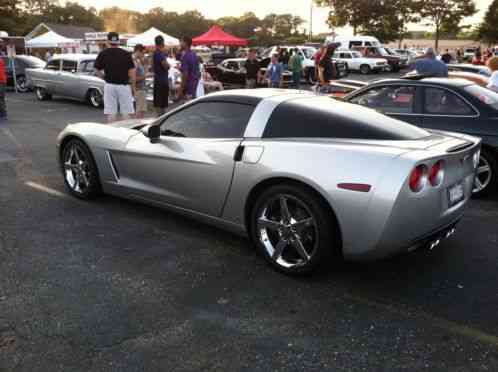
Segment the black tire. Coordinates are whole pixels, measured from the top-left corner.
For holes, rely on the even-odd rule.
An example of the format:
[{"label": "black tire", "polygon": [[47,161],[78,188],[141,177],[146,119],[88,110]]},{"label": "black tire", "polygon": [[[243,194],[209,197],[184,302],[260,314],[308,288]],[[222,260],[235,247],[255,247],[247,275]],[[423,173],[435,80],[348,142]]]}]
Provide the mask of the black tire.
[{"label": "black tire", "polygon": [[[61,151],[60,161],[60,165],[64,180],[65,187],[69,192],[72,195],[80,199],[87,200],[93,199],[101,194],[101,184],[97,166],[91,152],[84,142],[78,139],[72,139],[65,143]],[[67,172],[84,172],[88,185],[84,187],[80,184],[79,191],[75,184],[81,181],[80,175],[73,173],[70,176]],[[78,165],[78,158],[84,162],[81,169],[77,170],[72,170],[66,169],[68,161],[72,165]],[[78,157],[76,158],[69,152],[73,151],[77,151]],[[71,177],[73,181],[71,183]]]},{"label": "black tire", "polygon": [[29,89],[27,85],[27,80],[25,76],[26,75],[20,75],[16,77],[16,87],[17,91],[21,93],[25,93],[28,92]]},{"label": "black tire", "polygon": [[90,89],[87,94],[87,99],[91,106],[95,108],[99,108],[103,107],[103,97],[101,93],[96,89]]},{"label": "black tire", "polygon": [[360,66],[360,72],[365,75],[366,75],[370,74],[371,70],[370,66],[365,64]]},{"label": "black tire", "polygon": [[[332,257],[342,258],[342,249],[339,229],[335,217],[329,209],[323,204],[324,202],[314,191],[302,186],[293,184],[279,184],[268,188],[258,196],[251,211],[250,230],[251,238],[258,250],[272,267],[281,272],[290,275],[302,275],[314,272],[330,263]],[[277,211],[267,206],[280,201],[280,196],[284,197],[288,206],[289,215],[295,214],[289,221],[305,221],[300,218],[294,219],[300,212],[313,218],[313,225],[305,227],[302,231],[294,233],[288,231],[283,233],[278,229],[264,227],[258,223],[268,210]],[[297,239],[303,248],[305,243],[312,245],[312,250],[308,251],[309,255],[307,260],[300,258],[294,245]],[[277,258],[272,258],[266,244],[271,243],[270,247],[275,247],[274,254],[278,248],[278,244],[284,240],[288,243],[283,243],[285,247]],[[286,256],[294,256],[289,259],[300,260],[304,262],[290,267],[278,262],[278,258],[284,260],[284,251]],[[294,239],[284,238],[285,234],[294,235]],[[299,205],[307,207],[300,210]],[[282,220],[282,209],[280,209],[280,215]],[[278,221],[270,218],[271,222]],[[281,226],[281,222],[276,223]],[[295,239],[296,234],[299,238]]]},{"label": "black tire", "polygon": [[[483,148],[481,151],[480,160],[478,168],[478,172],[477,176],[480,180],[481,185],[485,185],[485,187],[481,188],[477,186],[477,179],[473,193],[473,198],[481,198],[489,196],[496,193],[498,190],[498,155],[490,150]],[[485,166],[489,166],[489,170],[491,173],[489,177],[485,174],[479,174],[479,169]]]},{"label": "black tire", "polygon": [[35,90],[35,94],[38,100],[41,101],[49,100],[53,97],[51,95],[47,93],[45,89],[40,87],[36,87]]}]

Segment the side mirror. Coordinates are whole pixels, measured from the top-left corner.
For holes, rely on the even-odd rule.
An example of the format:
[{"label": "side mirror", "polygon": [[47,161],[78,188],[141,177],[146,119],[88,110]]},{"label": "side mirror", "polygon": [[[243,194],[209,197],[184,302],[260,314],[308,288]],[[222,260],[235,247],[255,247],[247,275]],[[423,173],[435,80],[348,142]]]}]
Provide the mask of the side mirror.
[{"label": "side mirror", "polygon": [[161,129],[159,125],[151,125],[148,129],[148,135],[150,142],[151,143],[155,144],[160,142],[159,138],[160,140]]}]

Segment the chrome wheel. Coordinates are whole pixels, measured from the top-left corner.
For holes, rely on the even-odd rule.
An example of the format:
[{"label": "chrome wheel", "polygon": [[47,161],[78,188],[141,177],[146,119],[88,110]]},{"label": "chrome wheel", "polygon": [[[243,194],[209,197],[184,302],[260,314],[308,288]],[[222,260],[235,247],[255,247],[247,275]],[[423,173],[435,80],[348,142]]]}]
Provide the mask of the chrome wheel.
[{"label": "chrome wheel", "polygon": [[317,250],[319,242],[319,235],[317,226],[317,222],[310,210],[303,201],[294,196],[286,194],[279,194],[264,203],[258,216],[257,223],[257,235],[267,254],[275,264],[287,269],[295,268],[307,265],[313,257]]},{"label": "chrome wheel", "polygon": [[16,87],[18,92],[24,93],[28,91],[26,78],[23,76],[18,76],[16,80]]},{"label": "chrome wheel", "polygon": [[85,153],[77,143],[73,143],[65,152],[64,161],[64,175],[67,185],[75,192],[81,194],[85,193],[91,187],[91,169],[89,161]]},{"label": "chrome wheel", "polygon": [[493,176],[491,166],[489,162],[486,158],[481,155],[479,160],[479,164],[477,168],[475,180],[474,185],[473,193],[479,193],[488,187],[490,183]]},{"label": "chrome wheel", "polygon": [[44,88],[36,88],[35,94],[36,92],[36,98],[37,96],[38,100],[44,100],[46,96],[45,97],[45,93],[43,89]]},{"label": "chrome wheel", "polygon": [[89,95],[89,99],[92,106],[98,108],[102,106],[103,102],[103,98],[101,93],[97,90],[92,90]]}]

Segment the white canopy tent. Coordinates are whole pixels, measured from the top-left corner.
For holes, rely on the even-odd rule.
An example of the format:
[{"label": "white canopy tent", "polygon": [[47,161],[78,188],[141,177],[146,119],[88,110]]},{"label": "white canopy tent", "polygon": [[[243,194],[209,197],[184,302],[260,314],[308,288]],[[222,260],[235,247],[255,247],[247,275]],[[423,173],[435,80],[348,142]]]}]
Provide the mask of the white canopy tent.
[{"label": "white canopy tent", "polygon": [[75,40],[67,38],[56,33],[52,31],[46,33],[32,39],[26,42],[26,48],[69,48],[79,47],[79,42]]},{"label": "white canopy tent", "polygon": [[127,41],[127,47],[133,47],[138,44],[142,44],[145,47],[151,47],[155,46],[155,40],[156,36],[160,35],[164,38],[165,46],[169,47],[173,47],[181,45],[179,39],[173,37],[153,27],[141,34],[135,36]]}]

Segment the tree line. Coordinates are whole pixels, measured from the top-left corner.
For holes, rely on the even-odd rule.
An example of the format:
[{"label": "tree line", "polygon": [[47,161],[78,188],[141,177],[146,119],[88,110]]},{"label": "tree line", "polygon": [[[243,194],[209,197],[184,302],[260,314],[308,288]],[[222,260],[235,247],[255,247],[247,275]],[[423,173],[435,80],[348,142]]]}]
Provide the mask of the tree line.
[{"label": "tree line", "polygon": [[239,17],[225,17],[213,20],[206,18],[198,11],[187,11],[183,13],[171,12],[159,7],[154,8],[145,13],[133,11],[116,7],[105,8],[99,11],[92,7],[86,8],[75,2],[66,2],[63,6],[56,0],[0,0],[0,30],[5,31],[12,35],[26,35],[40,23],[53,23],[92,27],[97,31],[114,31],[124,33],[140,33],[151,27],[155,27],[166,33],[176,37],[188,36],[194,37],[206,32],[214,23],[222,26],[226,31],[249,40],[252,45],[267,45],[277,43],[303,43],[307,38],[307,34],[303,27],[304,21],[301,17],[290,14],[270,14],[263,18],[259,18],[252,12],[246,13]]},{"label": "tree line", "polygon": [[[417,23],[428,27],[432,27],[434,31],[435,47],[438,48],[438,42],[442,35],[455,34],[461,29],[461,24],[464,18],[474,15],[478,11],[474,0],[314,0],[318,5],[330,8],[328,22],[331,28],[351,26],[355,33],[372,35],[384,42],[389,42],[404,39],[407,35],[409,26]],[[498,27],[495,22],[491,27]]]},{"label": "tree line", "polygon": [[[159,7],[151,9],[145,13],[114,7],[98,10],[92,7],[86,8],[75,2],[66,2],[63,6],[56,0],[0,0],[0,30],[6,31],[11,35],[25,35],[41,22],[66,24],[91,27],[98,31],[114,31],[126,33],[140,33],[151,27],[155,27],[175,37],[187,36],[193,37],[203,33],[213,24],[219,24],[227,31],[241,37],[249,39],[251,45],[267,45],[281,43],[301,43],[307,40],[307,33],[303,26],[306,21],[300,17],[289,14],[270,14],[262,18],[257,17],[252,11],[237,17],[223,17],[215,20],[206,18],[198,11],[187,11],[183,13],[171,12]],[[439,38],[444,37],[454,38],[467,37],[491,43],[498,43],[498,0],[494,0],[486,12],[483,22],[475,27],[462,25],[463,20],[478,11],[474,0],[314,0],[317,5],[330,9],[328,23],[332,30],[345,26],[351,26],[355,33],[371,35],[386,43],[410,37],[409,27],[416,23],[429,27],[434,31],[428,34],[435,39],[437,49]]]}]

